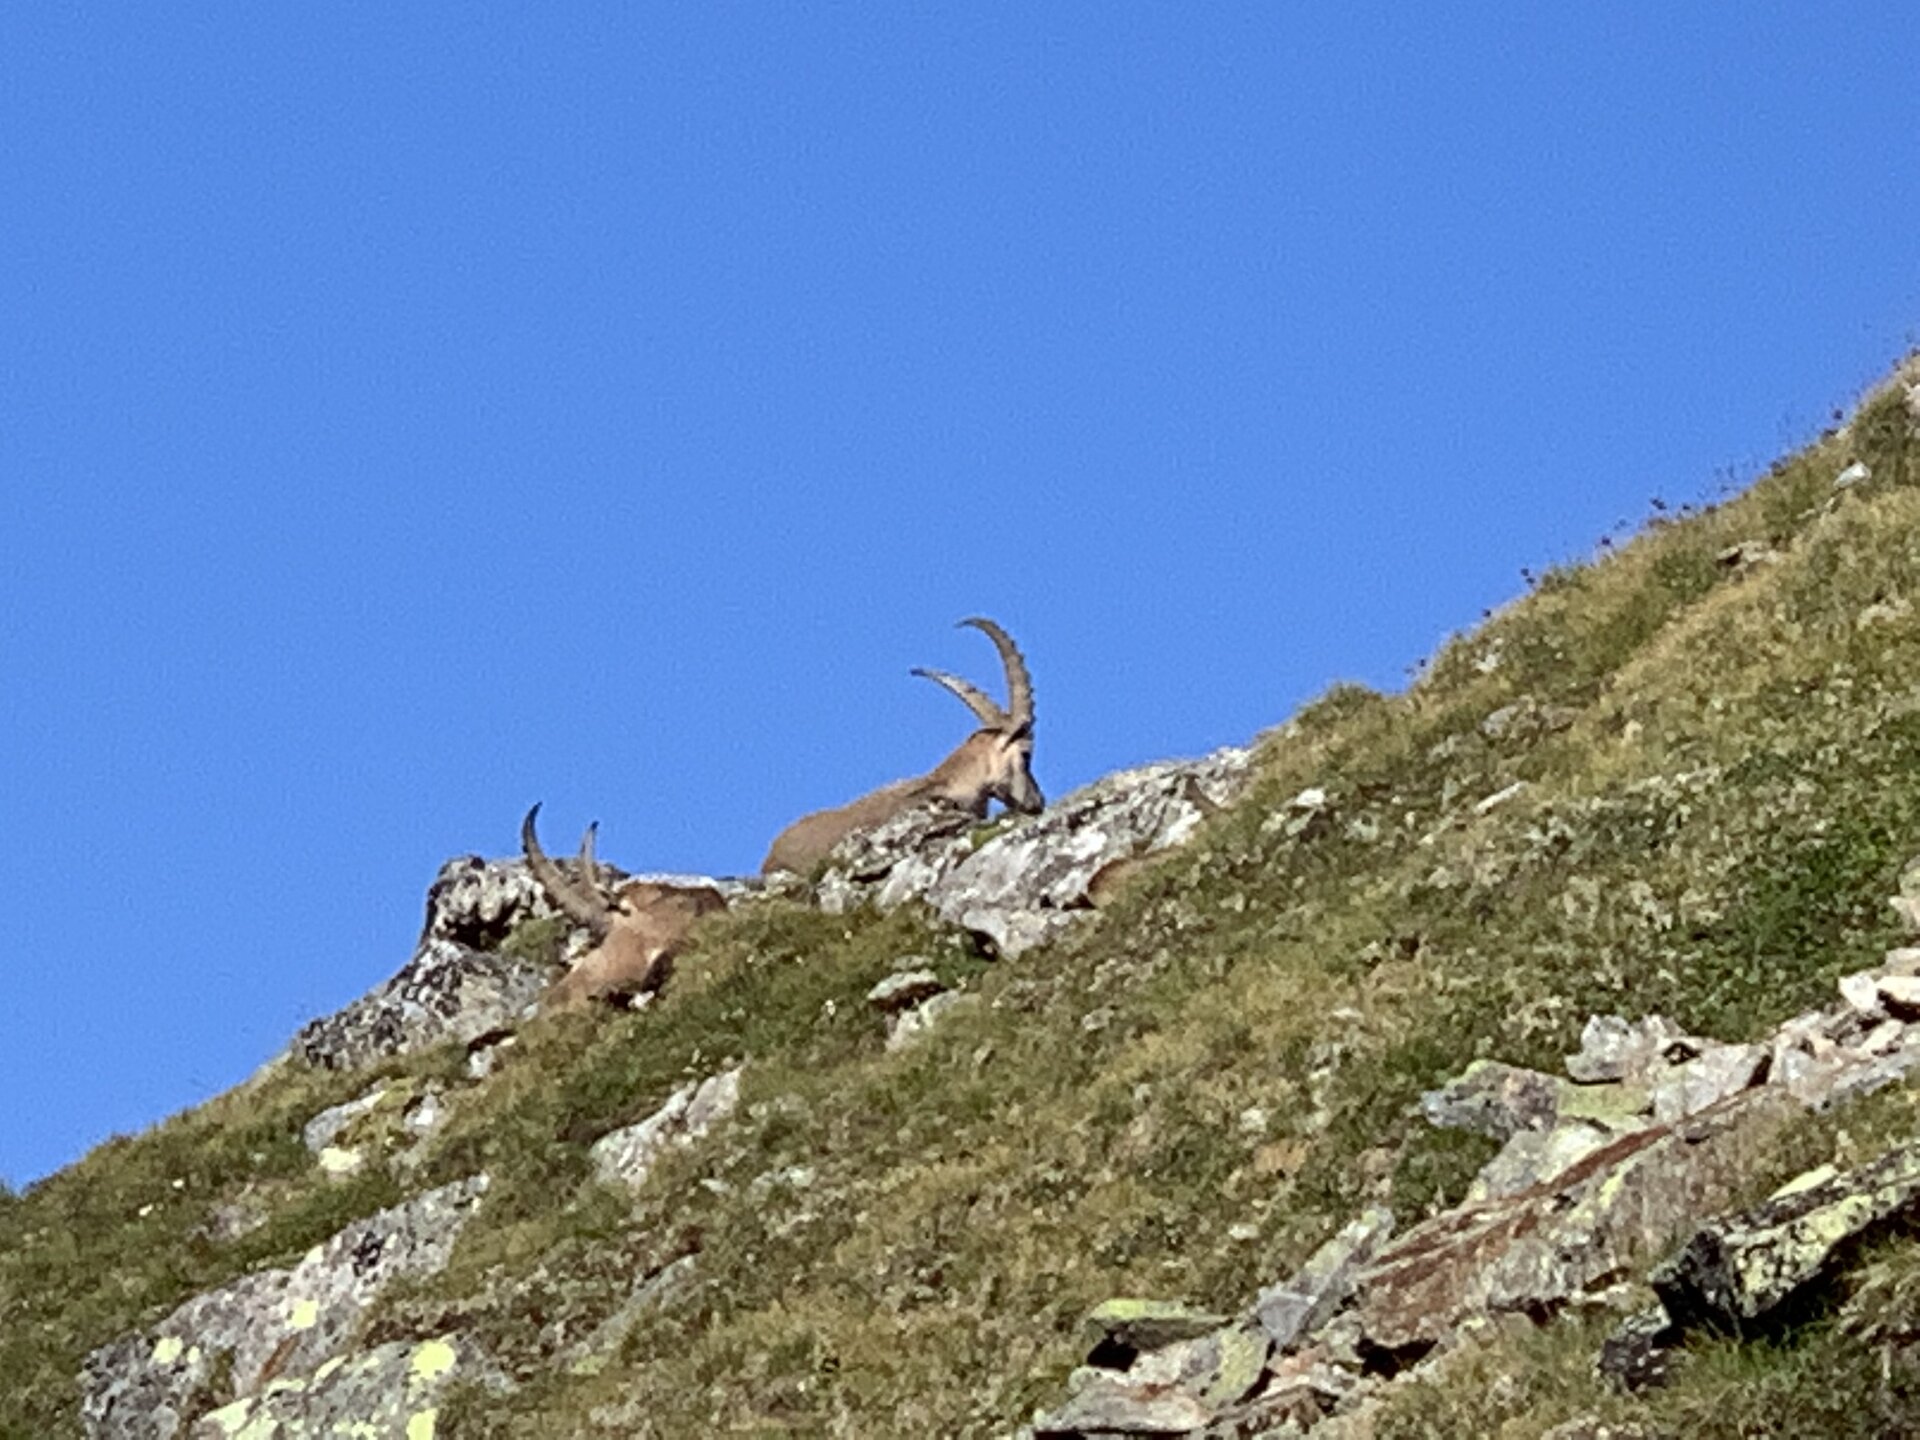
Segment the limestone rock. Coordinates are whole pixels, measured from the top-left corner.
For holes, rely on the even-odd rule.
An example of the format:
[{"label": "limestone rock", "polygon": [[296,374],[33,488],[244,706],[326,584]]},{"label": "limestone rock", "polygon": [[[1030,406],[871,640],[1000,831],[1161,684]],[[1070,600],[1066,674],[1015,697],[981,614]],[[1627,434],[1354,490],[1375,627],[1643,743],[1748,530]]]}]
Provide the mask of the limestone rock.
[{"label": "limestone rock", "polygon": [[1057,1411],[1036,1421],[1032,1432],[1037,1440],[1076,1440],[1080,1437],[1185,1436],[1209,1424],[1214,1413],[1197,1398],[1179,1389],[1154,1390],[1117,1379],[1095,1381],[1076,1393]]},{"label": "limestone rock", "polygon": [[1669,1123],[1702,1110],[1754,1084],[1766,1074],[1770,1059],[1768,1047],[1760,1045],[1708,1045],[1693,1059],[1672,1068],[1653,1082],[1652,1093],[1654,1120]]},{"label": "limestone rock", "polygon": [[[521,858],[486,860],[474,854],[447,860],[429,887],[421,943],[438,940],[481,952],[496,949],[522,921],[558,914]],[[691,888],[712,886],[730,903],[759,889],[756,881],[661,873],[632,875],[604,861],[598,862],[602,881],[611,886],[632,878]],[[555,861],[570,878],[578,876],[571,858]]]},{"label": "limestone rock", "polygon": [[1880,979],[1877,984],[1878,995],[1886,1010],[1898,1017],[1909,1019],[1920,1017],[1920,976],[1889,975]]},{"label": "limestone rock", "polygon": [[311,1375],[342,1352],[375,1299],[396,1279],[429,1276],[444,1267],[460,1232],[486,1188],[486,1176],[477,1176],[428,1192],[348,1226],[288,1269],[257,1271],[185,1302],[155,1325],[95,1350],[86,1359],[82,1379],[82,1423],[91,1440],[167,1440],[181,1434],[218,1384],[239,1400],[253,1396],[271,1381]]},{"label": "limestone rock", "polygon": [[605,1183],[619,1183],[635,1189],[642,1185],[657,1159],[668,1150],[693,1144],[738,1108],[741,1066],[675,1090],[660,1108],[641,1122],[603,1135],[591,1148],[590,1157],[599,1178]]},{"label": "limestone rock", "polygon": [[1261,1290],[1254,1313],[1277,1350],[1284,1352],[1318,1329],[1351,1294],[1359,1274],[1391,1236],[1394,1222],[1391,1210],[1374,1206],[1320,1246],[1295,1274],[1282,1284]]},{"label": "limestone rock", "polygon": [[310,1022],[294,1036],[290,1053],[309,1064],[337,1070],[356,1067],[378,1059],[415,1053],[450,1040],[470,1043],[516,1024],[553,979],[545,968],[510,956],[473,950],[447,940],[428,940],[401,971],[365,996],[333,1014]]}]

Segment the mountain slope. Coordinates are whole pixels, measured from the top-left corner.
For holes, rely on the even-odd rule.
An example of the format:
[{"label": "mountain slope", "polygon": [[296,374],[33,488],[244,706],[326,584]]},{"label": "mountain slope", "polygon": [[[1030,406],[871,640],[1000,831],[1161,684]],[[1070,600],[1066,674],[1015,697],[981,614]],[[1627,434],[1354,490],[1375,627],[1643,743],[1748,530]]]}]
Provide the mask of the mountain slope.
[{"label": "mountain slope", "polygon": [[[1261,740],[1252,793],[1117,886],[1097,916],[1055,943],[1002,962],[913,907],[832,915],[793,898],[746,905],[704,929],[668,991],[644,1012],[541,1018],[478,1080],[457,1046],[347,1074],[285,1069],[0,1201],[0,1434],[74,1434],[84,1354],[231,1276],[290,1261],[353,1218],[484,1170],[492,1184],[443,1271],[385,1293],[365,1320],[363,1345],[458,1332],[488,1356],[494,1383],[457,1386],[438,1413],[442,1435],[999,1434],[1057,1400],[1085,1348],[1081,1317],[1110,1295],[1144,1293],[1233,1311],[1372,1202],[1410,1220],[1461,1195],[1493,1143],[1426,1125],[1417,1097],[1477,1057],[1553,1066],[1591,1013],[1667,1014],[1694,1032],[1738,1041],[1818,1002],[1902,934],[1884,899],[1920,846],[1920,482],[1906,377],[1871,396],[1854,419],[1720,505],[1655,522],[1593,563],[1563,568],[1442,651],[1403,695],[1340,686]],[[1403,1401],[1409,1433],[1488,1434],[1595,1402],[1579,1373],[1593,1336],[1557,1329],[1514,1343],[1508,1400],[1461,1380]],[[444,1089],[448,1119],[402,1162],[377,1160],[344,1180],[317,1172],[299,1128],[378,1077]],[[655,1111],[677,1088],[744,1062],[739,1111],[698,1143],[667,1151],[635,1194],[593,1181],[592,1142]],[[1690,1415],[1688,1434],[1741,1432],[1693,1387],[1845,1374],[1864,1349],[1821,1320],[1785,1350],[1708,1360],[1645,1411]],[[865,996],[907,956],[973,996],[913,1045],[890,1050]],[[582,1342],[622,1311],[642,1278],[697,1257],[618,1342],[582,1362]],[[1796,1164],[1835,1140],[1815,1125],[1781,1159]],[[231,1239],[218,1222],[239,1204],[267,1218]],[[1871,1114],[1893,1130],[1912,1117],[1883,1096]]]}]

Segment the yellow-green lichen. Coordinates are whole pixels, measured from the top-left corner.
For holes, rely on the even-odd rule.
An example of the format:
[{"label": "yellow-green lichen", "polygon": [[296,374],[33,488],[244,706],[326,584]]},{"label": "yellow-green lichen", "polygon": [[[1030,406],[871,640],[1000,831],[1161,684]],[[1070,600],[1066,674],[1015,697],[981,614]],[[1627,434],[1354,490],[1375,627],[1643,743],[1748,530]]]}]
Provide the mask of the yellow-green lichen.
[{"label": "yellow-green lichen", "polygon": [[453,1368],[457,1361],[457,1352],[451,1343],[441,1339],[432,1339],[419,1345],[413,1354],[411,1367],[414,1376],[421,1380],[432,1380],[445,1374]]}]

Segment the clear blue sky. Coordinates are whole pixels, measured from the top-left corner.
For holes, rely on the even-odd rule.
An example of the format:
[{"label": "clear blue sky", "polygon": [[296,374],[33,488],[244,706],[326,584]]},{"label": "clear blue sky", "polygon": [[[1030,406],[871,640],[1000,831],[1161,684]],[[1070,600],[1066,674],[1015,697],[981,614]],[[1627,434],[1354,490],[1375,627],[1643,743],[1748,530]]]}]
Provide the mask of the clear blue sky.
[{"label": "clear blue sky", "polygon": [[431,875],[453,853],[511,853],[520,814],[539,798],[556,847],[598,816],[606,854],[626,867],[749,871],[786,819],[934,763],[968,728],[962,708],[907,669],[928,664],[998,683],[991,648],[956,619],[994,615],[1027,647],[1038,683],[1038,777],[1056,795],[1115,767],[1247,739],[1338,677],[1392,686],[1445,635],[1521,589],[1520,569],[1578,556],[1653,497],[1696,498],[1807,437],[1910,343],[1920,322],[1920,78],[1904,6],[1018,5],[95,7],[31,3],[0,7],[0,761],[11,880],[0,937],[0,1174],[17,1184],[243,1078],[305,1020],[357,996],[406,960]]}]

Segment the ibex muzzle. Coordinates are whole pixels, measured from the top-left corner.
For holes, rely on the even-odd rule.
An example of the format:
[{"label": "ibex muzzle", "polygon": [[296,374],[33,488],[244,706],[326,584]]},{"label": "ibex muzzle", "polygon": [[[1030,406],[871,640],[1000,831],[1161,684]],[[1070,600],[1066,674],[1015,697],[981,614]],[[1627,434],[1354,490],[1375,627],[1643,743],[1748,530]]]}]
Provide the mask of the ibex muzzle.
[{"label": "ibex muzzle", "polygon": [[959,623],[980,630],[993,641],[1001,657],[1008,687],[1008,704],[1004,710],[976,686],[944,672],[916,668],[912,673],[935,681],[959,698],[979,720],[981,727],[929,774],[890,785],[836,809],[811,814],[793,823],[775,839],[761,867],[763,874],[782,869],[807,874],[845,837],[878,824],[911,807],[931,802],[948,804],[984,818],[993,799],[1019,814],[1036,814],[1044,808],[1044,797],[1031,772],[1034,718],[1032,683],[1024,658],[1008,634],[993,621],[975,616]]},{"label": "ibex muzzle", "polygon": [[660,988],[672,959],[699,918],[727,907],[724,898],[711,886],[681,886],[632,879],[607,892],[593,855],[596,826],[587,827],[577,862],[579,881],[570,880],[540,847],[534,827],[540,806],[536,803],[524,818],[521,835],[527,866],[557,909],[567,918],[587,930],[596,942],[542,998],[543,1007],[567,1007],[598,999],[623,1000]]}]

